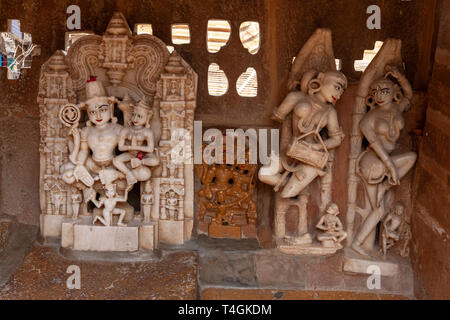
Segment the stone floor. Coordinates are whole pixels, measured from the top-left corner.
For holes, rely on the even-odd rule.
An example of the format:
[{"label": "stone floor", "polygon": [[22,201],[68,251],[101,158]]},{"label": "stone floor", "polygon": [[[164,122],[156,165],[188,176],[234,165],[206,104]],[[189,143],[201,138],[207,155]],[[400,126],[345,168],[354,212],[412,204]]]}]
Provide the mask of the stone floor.
[{"label": "stone floor", "polygon": [[[153,259],[131,261],[121,257],[102,256],[100,261],[94,261],[92,256],[67,254],[55,245],[43,245],[36,241],[37,230],[15,223],[0,221],[0,299],[206,299],[256,299],[260,300],[277,299],[304,300],[331,299],[335,300],[350,299],[414,299],[413,290],[412,270],[409,265],[402,266],[398,277],[381,277],[381,290],[369,290],[366,286],[368,275],[347,274],[342,271],[343,257],[341,253],[326,257],[291,256],[282,254],[275,249],[261,250],[256,240],[213,239],[203,236],[188,242],[183,246],[162,245]],[[71,264],[80,267],[81,281],[81,289],[68,289],[65,282],[72,275],[66,271]]]},{"label": "stone floor", "polygon": [[[12,275],[10,279],[0,290],[0,299],[151,299],[196,299],[197,257],[193,252],[174,252],[163,255],[158,262],[117,263],[68,260],[59,254],[57,247],[45,247],[35,244],[26,257],[21,267]],[[67,289],[66,282],[72,273],[67,273],[67,268],[72,265],[79,265],[81,278],[81,289]]]}]

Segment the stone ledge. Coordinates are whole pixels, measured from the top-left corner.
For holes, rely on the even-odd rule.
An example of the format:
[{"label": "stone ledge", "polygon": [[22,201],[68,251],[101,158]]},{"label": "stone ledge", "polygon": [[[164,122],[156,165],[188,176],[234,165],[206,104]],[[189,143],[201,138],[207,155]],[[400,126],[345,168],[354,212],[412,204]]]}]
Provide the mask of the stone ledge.
[{"label": "stone ledge", "polygon": [[[343,270],[344,260],[343,252],[339,252],[334,255],[322,257],[312,256],[293,256],[283,254],[274,249],[272,250],[258,250],[246,252],[238,251],[199,251],[199,286],[204,287],[223,287],[236,289],[252,288],[282,290],[309,290],[314,291],[318,290],[331,291],[353,291],[373,293],[367,286],[368,274],[348,274]],[[414,297],[412,269],[409,263],[399,265],[399,271],[397,276],[392,277],[380,276],[381,289],[375,291],[380,294],[392,294],[410,297]]]},{"label": "stone ledge", "polygon": [[414,299],[411,297],[400,295],[391,294],[373,293],[337,290],[335,291],[313,290],[288,290],[266,289],[237,289],[210,287],[200,291],[200,299],[203,300],[403,300]]}]

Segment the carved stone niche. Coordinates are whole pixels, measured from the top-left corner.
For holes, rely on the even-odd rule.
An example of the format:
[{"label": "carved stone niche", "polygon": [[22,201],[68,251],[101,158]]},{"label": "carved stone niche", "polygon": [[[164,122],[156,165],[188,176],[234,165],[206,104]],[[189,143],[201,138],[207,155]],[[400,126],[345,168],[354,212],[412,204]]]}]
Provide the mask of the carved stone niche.
[{"label": "carved stone niche", "polygon": [[[119,251],[154,250],[160,241],[180,246],[191,237],[193,225],[193,182],[192,139],[194,111],[196,107],[197,73],[174,51],[171,55],[161,40],[151,35],[133,35],[122,13],[114,13],[104,35],[87,35],[76,41],[65,54],[59,50],[42,66],[38,99],[40,110],[40,200],[41,206],[40,227],[42,238],[61,237],[62,247],[77,250],[100,251]],[[127,195],[135,187],[140,197],[140,214],[130,205]]]},{"label": "carved stone niche", "polygon": [[202,187],[198,192],[199,201],[198,218],[198,233],[207,235],[214,238],[230,238],[234,239],[257,238],[257,233],[256,227],[257,221],[256,200],[256,190],[255,175],[257,172],[257,164],[249,164],[248,149],[246,152],[245,163],[239,165],[236,160],[232,163],[226,163],[226,144],[223,144],[223,150],[224,160],[222,164],[208,164],[204,162],[200,165],[196,165],[196,170],[197,176],[200,180]]}]

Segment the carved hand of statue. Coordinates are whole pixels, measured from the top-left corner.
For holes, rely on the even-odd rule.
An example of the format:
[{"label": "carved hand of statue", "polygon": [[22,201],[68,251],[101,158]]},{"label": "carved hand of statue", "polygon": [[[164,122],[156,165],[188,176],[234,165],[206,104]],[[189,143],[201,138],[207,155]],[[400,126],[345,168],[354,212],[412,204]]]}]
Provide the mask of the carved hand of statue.
[{"label": "carved hand of statue", "polygon": [[402,76],[402,74],[398,69],[396,66],[387,65],[385,68],[386,73],[385,77],[388,77],[390,75],[395,78],[397,79]]},{"label": "carved hand of statue", "polygon": [[86,186],[91,187],[94,183],[94,179],[90,174],[86,168],[82,165],[78,165],[75,167],[74,174],[75,178],[85,184]]},{"label": "carved hand of statue", "polygon": [[390,174],[389,183],[392,185],[399,185],[400,183],[398,174],[397,170],[394,165],[390,164],[388,167]]}]

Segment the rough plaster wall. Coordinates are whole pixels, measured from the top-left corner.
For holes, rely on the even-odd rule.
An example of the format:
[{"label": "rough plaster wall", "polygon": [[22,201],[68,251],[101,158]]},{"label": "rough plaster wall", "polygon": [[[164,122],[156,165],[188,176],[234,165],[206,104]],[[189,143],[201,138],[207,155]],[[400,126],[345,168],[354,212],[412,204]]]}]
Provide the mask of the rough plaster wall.
[{"label": "rough plaster wall", "polygon": [[416,279],[416,295],[421,298],[438,299],[450,299],[450,161],[450,108],[448,104],[450,100],[450,17],[450,1],[442,1],[440,9],[440,24],[433,72],[428,94],[429,100],[423,137],[421,142],[418,162],[416,169],[413,190],[414,207],[412,221],[414,245],[412,255]]},{"label": "rough plaster wall", "polygon": [[[420,36],[418,24],[423,25],[423,1],[404,2],[400,1],[320,0],[297,1],[291,0],[274,1],[270,0],[228,1],[205,0],[199,1],[176,0],[120,1],[33,0],[13,1],[0,0],[0,30],[6,30],[8,18],[20,19],[23,31],[32,33],[34,43],[42,45],[42,56],[33,58],[33,67],[17,81],[7,80],[5,70],[0,70],[0,172],[1,176],[0,193],[0,208],[3,213],[16,216],[20,222],[38,224],[39,206],[38,189],[39,155],[38,151],[39,137],[37,96],[40,67],[56,50],[63,49],[67,6],[74,4],[80,5],[82,28],[102,35],[114,11],[123,11],[131,28],[136,23],[152,23],[154,34],[170,45],[170,27],[171,23],[189,23],[191,30],[191,44],[174,46],[199,75],[198,106],[196,112],[196,120],[203,120],[205,128],[212,126],[230,128],[243,126],[262,127],[277,127],[269,118],[273,108],[279,104],[286,93],[285,84],[292,59],[313,31],[319,27],[332,28],[335,57],[343,60],[343,70],[351,80],[357,80],[360,74],[353,71],[353,60],[362,58],[364,49],[372,49],[376,40],[383,40],[389,36],[403,39],[403,52],[409,80],[417,79],[417,66],[422,56],[429,57],[432,52],[419,44]],[[208,53],[206,49],[206,28],[208,19],[228,19],[233,30],[228,45],[215,54]],[[238,34],[240,22],[253,20],[260,22],[261,38],[261,49],[256,55],[251,55],[241,45]],[[208,65],[215,61],[227,75],[230,85],[228,93],[221,97],[208,96],[207,75]],[[338,151],[335,174],[335,196],[341,208],[341,212],[345,212],[346,191],[341,190],[346,183],[346,176],[348,133],[342,151]],[[254,98],[241,98],[234,89],[237,77],[250,66],[255,68],[258,73],[258,96]],[[271,234],[272,208],[266,197],[271,197],[270,188],[259,187],[258,197],[264,198],[261,215],[261,238],[269,247]],[[337,108],[345,131],[349,133],[353,96],[350,87]],[[382,11],[382,30],[366,30],[366,7],[371,4],[379,4]]]}]

